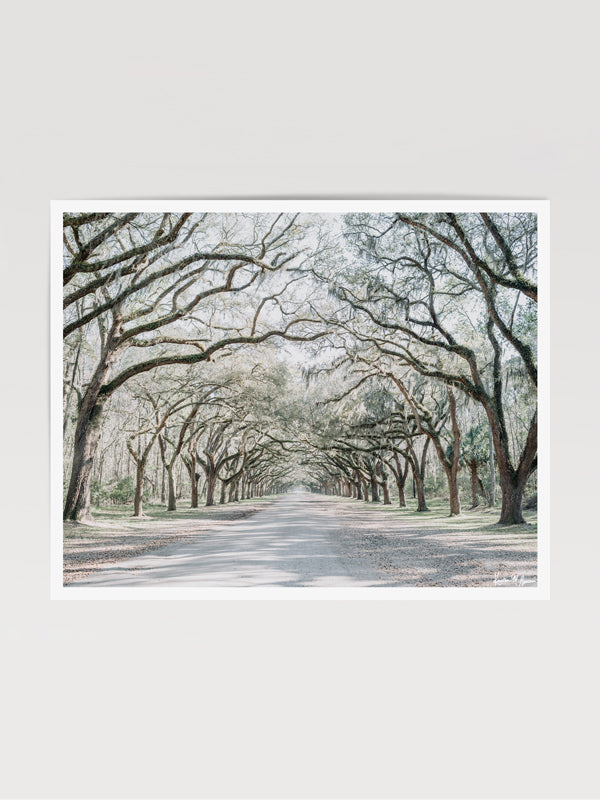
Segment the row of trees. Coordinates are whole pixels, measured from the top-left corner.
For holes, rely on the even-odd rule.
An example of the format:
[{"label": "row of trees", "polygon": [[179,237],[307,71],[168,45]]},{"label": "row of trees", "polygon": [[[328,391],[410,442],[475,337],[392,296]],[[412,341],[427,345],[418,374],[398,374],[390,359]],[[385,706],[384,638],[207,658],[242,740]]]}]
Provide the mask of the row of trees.
[{"label": "row of trees", "polygon": [[[390,502],[391,477],[402,505],[408,475],[412,475],[420,509],[426,508],[424,481],[426,464],[434,457],[447,483],[451,514],[460,514],[459,473],[468,467],[473,505],[482,494],[493,503],[496,470],[502,494],[501,523],[521,523],[523,491],[535,472],[537,448],[536,286],[537,234],[534,214],[354,214],[344,217],[255,214],[100,214],[64,215],[65,348],[64,371],[66,519],[80,520],[90,516],[90,484],[121,468],[124,450],[135,467],[134,513],[141,514],[150,461],[166,475],[168,509],[176,506],[175,474],[184,468],[194,506],[203,491],[205,503],[237,498],[301,483],[326,491]],[[305,361],[306,387],[293,379],[294,364]],[[487,464],[491,485],[485,490],[480,471]]]},{"label": "row of trees", "polygon": [[[537,225],[535,214],[395,214],[352,214],[344,220],[344,247],[335,260],[308,266],[315,278],[328,286],[330,294],[340,303],[333,317],[327,316],[328,324],[335,323],[348,361],[361,362],[392,378],[412,412],[416,426],[438,447],[432,428],[410,387],[414,375],[445,386],[452,421],[455,389],[484,410],[491,432],[502,495],[501,524],[523,523],[522,506],[524,488],[537,465]],[[457,511],[455,480],[459,458],[460,432],[453,426],[455,451],[452,464],[438,452],[448,476],[453,513]],[[517,435],[511,435],[507,411],[517,399]]]},{"label": "row of trees", "polygon": [[[307,389],[296,374],[272,352],[263,364],[252,367],[237,357],[205,368],[201,382],[190,367],[157,380],[133,381],[107,406],[97,459],[92,474],[92,498],[133,503],[134,516],[142,516],[145,497],[163,503],[172,511],[184,492],[192,507],[229,502],[283,490],[300,481],[318,491],[389,503],[395,493],[401,507],[406,506],[406,485],[410,477],[419,510],[426,510],[426,471],[433,479],[437,494],[446,494],[454,481],[459,504],[459,470],[470,471],[472,506],[492,501],[488,474],[489,456],[487,431],[481,416],[477,421],[467,403],[445,402],[443,387],[429,400],[435,412],[430,413],[425,406],[425,383],[412,405],[419,408],[418,418],[391,381],[372,375],[338,394],[316,401],[312,386]],[[446,490],[438,485],[438,474],[448,482]],[[459,448],[454,449],[457,426],[461,440]],[[459,513],[452,500],[449,496],[451,513]],[[455,472],[454,452],[461,452]],[[480,470],[486,469],[485,487]],[[321,389],[331,388],[331,379]]]},{"label": "row of trees", "polygon": [[[141,375],[177,365],[201,365],[236,346],[263,343],[274,337],[309,342],[324,334],[322,330],[306,330],[307,320],[287,310],[278,299],[296,279],[285,272],[285,266],[300,256],[304,231],[294,215],[123,214],[93,213],[64,216],[64,337],[67,344],[65,399],[68,414],[84,342],[91,343],[89,365],[80,381],[69,478],[63,517],[77,521],[89,518],[91,477],[107,403],[116,391]],[[273,324],[269,324],[269,305],[275,303],[279,312]]]},{"label": "row of trees", "polygon": [[425,393],[431,386],[422,382],[409,393],[410,403],[406,400],[403,393],[395,391],[397,378],[386,380],[378,376],[368,376],[342,394],[324,402],[336,406],[317,435],[306,443],[312,452],[306,463],[312,466],[312,485],[327,493],[391,504],[390,482],[394,485],[400,507],[406,507],[406,481],[411,478],[418,511],[426,511],[426,468],[439,469],[447,483],[447,493],[451,515],[461,512],[459,479],[460,469],[467,468],[470,476],[471,508],[477,507],[482,502],[493,506],[495,489],[487,480],[485,486],[480,472],[488,466],[492,485],[495,480],[493,452],[491,461],[487,426],[465,402],[459,407],[451,389],[438,384],[437,391],[426,398]]},{"label": "row of trees", "polygon": [[[238,360],[238,364],[208,365],[200,376],[191,368],[175,370],[158,381],[131,380],[127,390],[124,407],[112,413],[122,435],[112,440],[112,463],[124,440],[135,471],[134,516],[142,515],[145,486],[150,483],[155,493],[161,484],[168,510],[175,510],[178,492],[176,477],[178,469],[180,485],[182,466],[187,474],[191,507],[197,508],[201,496],[207,506],[252,497],[283,490],[294,467],[286,462],[273,432],[278,426],[276,408],[272,405],[271,397],[278,394],[285,379],[285,367],[277,364],[272,370],[259,365],[249,368]],[[155,460],[155,481],[148,474],[152,456]]]}]

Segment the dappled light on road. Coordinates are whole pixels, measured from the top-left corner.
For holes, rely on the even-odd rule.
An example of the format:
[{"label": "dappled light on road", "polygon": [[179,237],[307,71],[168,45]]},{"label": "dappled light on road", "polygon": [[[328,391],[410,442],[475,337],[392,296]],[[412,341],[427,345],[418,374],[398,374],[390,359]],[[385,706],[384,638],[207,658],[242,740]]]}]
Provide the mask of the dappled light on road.
[{"label": "dappled light on road", "polygon": [[156,585],[191,586],[373,586],[381,580],[376,570],[350,563],[335,535],[339,527],[334,507],[329,507],[317,496],[299,492],[284,497],[267,509],[254,516],[232,524],[216,534],[203,537],[198,542],[169,546],[132,560],[98,570],[97,574],[77,583],[79,585],[152,586]]},{"label": "dappled light on road", "polygon": [[167,545],[152,552],[114,565],[101,566],[75,585],[113,586],[282,587],[485,586],[513,585],[514,576],[524,585],[535,585],[535,534],[481,531],[473,530],[467,514],[459,520],[417,519],[396,516],[396,509],[380,507],[372,508],[352,500],[299,492],[283,496],[251,517],[233,521],[220,528],[201,530],[196,540]]}]

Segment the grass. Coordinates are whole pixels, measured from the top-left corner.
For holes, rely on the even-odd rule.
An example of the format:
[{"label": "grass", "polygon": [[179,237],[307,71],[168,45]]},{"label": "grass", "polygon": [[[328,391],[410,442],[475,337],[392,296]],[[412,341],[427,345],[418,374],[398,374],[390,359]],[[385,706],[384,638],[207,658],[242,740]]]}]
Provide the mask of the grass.
[{"label": "grass", "polygon": [[178,508],[174,511],[168,511],[164,505],[145,504],[143,509],[145,517],[133,517],[133,504],[92,507],[92,522],[83,524],[64,522],[64,538],[69,539],[94,538],[105,536],[113,528],[132,533],[154,527],[156,523],[168,523],[182,521],[192,522],[197,520],[226,519],[232,514],[239,513],[259,505],[263,505],[273,500],[275,496],[266,496],[226,504],[207,507],[189,508],[190,498],[181,498],[178,502]]},{"label": "grass", "polygon": [[464,509],[459,516],[449,517],[449,501],[435,498],[427,500],[429,510],[424,512],[417,511],[417,500],[412,498],[407,498],[407,508],[400,508],[396,500],[390,505],[354,500],[342,497],[333,497],[335,501],[352,502],[353,507],[380,513],[387,518],[409,520],[413,527],[435,530],[470,531],[484,532],[503,536],[512,535],[519,537],[535,538],[537,534],[537,511],[524,511],[525,524],[510,526],[498,524],[500,507],[488,508]]}]

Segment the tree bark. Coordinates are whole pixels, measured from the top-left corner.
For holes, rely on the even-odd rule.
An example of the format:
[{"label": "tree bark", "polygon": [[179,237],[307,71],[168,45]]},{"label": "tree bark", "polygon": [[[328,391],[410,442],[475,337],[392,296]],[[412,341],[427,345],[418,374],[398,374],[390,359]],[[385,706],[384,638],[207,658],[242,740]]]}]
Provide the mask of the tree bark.
[{"label": "tree bark", "polygon": [[501,515],[498,524],[505,525],[523,524],[525,520],[522,513],[522,502],[525,486],[536,460],[537,450],[537,411],[534,415],[530,427],[519,465],[516,469],[511,465],[505,427],[491,409],[486,409],[492,429],[497,460],[502,496]]},{"label": "tree bark", "polygon": [[373,472],[370,476],[371,494],[371,502],[376,503],[374,502],[379,502],[379,498],[378,483],[376,478]]},{"label": "tree bark", "polygon": [[190,508],[198,508],[198,483],[200,476],[196,471],[196,457],[194,452],[192,451],[183,458],[183,462],[187,470],[190,482],[191,492]]},{"label": "tree bark", "polygon": [[139,517],[143,516],[143,505],[142,501],[143,497],[143,487],[145,468],[145,463],[140,459],[136,464],[136,487],[134,499],[134,517]]},{"label": "tree bark", "polygon": [[414,484],[417,498],[417,512],[425,512],[429,510],[426,504],[424,486],[424,482],[419,473],[419,470],[414,468],[411,463],[413,471]]},{"label": "tree bark", "polygon": [[206,506],[215,506],[215,494],[217,478],[216,472],[210,470],[207,475],[207,480],[206,485],[207,489]]},{"label": "tree bark", "polygon": [[396,469],[394,472],[398,490],[399,500],[399,507],[406,508],[405,485],[409,467],[408,461],[405,458],[405,466],[403,471],[397,454],[394,450],[393,456],[396,465]]},{"label": "tree bark", "polygon": [[72,395],[75,389],[75,382],[80,355],[82,348],[82,337],[80,336],[79,342],[77,348],[71,376],[71,380],[69,386],[64,407],[63,426],[63,439],[67,430],[69,415],[69,411]]},{"label": "tree bark", "polygon": [[451,464],[449,465],[448,480],[450,492],[450,516],[460,515],[461,511],[458,478],[458,474],[460,467],[461,432],[458,423],[456,408],[456,403],[454,393],[451,387],[447,386],[447,391],[449,402],[453,440],[453,455]]},{"label": "tree bark", "polygon": [[190,508],[198,508],[198,483],[199,475],[195,473],[190,477],[191,483],[191,499]]},{"label": "tree bark", "polygon": [[470,459],[469,464],[471,485],[472,499],[472,508],[476,508],[478,504],[479,482],[477,468],[477,459]]},{"label": "tree bark", "polygon": [[91,519],[90,508],[90,485],[93,460],[101,432],[101,419],[104,404],[95,397],[88,397],[87,391],[76,426],[71,474],[63,515],[65,520],[82,521]]},{"label": "tree bark", "polygon": [[172,465],[167,465],[168,491],[168,496],[167,511],[176,511],[176,497],[175,484]]},{"label": "tree bark", "polygon": [[525,522],[522,511],[522,500],[526,481],[519,481],[516,477],[510,476],[505,481],[501,475],[502,503],[501,516],[498,524],[505,525],[523,524]]},{"label": "tree bark", "polygon": [[417,512],[424,512],[429,511],[425,499],[424,480],[426,457],[430,439],[426,438],[424,444],[420,463],[412,444],[408,441],[407,448],[408,446],[407,454],[413,478],[413,494],[417,499]]},{"label": "tree bark", "polygon": [[387,480],[382,480],[383,502],[384,505],[390,505],[391,502]]},{"label": "tree bark", "polygon": [[489,506],[491,507],[495,506],[496,500],[496,486],[495,465],[494,461],[495,457],[494,442],[492,426],[493,425],[489,424],[489,454],[490,476],[490,485]]},{"label": "tree bark", "polygon": [[460,498],[458,482],[458,474],[453,470],[449,470],[447,474],[450,497],[450,516],[459,515],[461,514]]},{"label": "tree bark", "polygon": [[406,507],[405,486],[404,482],[401,479],[397,478],[396,479],[397,486],[399,498],[399,507],[404,508]]},{"label": "tree bark", "polygon": [[117,317],[108,335],[101,359],[92,377],[81,402],[74,437],[74,448],[70,480],[63,515],[64,520],[81,521],[90,519],[90,485],[93,462],[100,436],[103,411],[107,396],[100,393],[103,385],[122,349],[115,343],[120,330],[120,322]]}]

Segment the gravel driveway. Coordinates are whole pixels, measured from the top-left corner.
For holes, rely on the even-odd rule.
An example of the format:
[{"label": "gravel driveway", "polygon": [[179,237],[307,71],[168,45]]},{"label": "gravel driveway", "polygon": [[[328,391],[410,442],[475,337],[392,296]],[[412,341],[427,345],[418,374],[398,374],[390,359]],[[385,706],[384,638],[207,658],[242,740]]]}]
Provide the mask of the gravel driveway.
[{"label": "gravel driveway", "polygon": [[514,585],[515,579],[523,585],[536,585],[536,536],[504,530],[474,532],[446,527],[428,528],[408,517],[393,516],[353,501],[298,492],[284,496],[251,517],[231,522],[216,530],[204,531],[191,541],[174,543],[137,557],[101,567],[92,575],[71,584],[78,586],[193,586],[198,587],[301,586],[324,587],[348,586],[491,586]]}]

